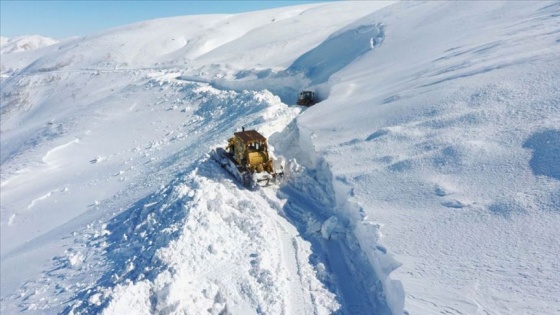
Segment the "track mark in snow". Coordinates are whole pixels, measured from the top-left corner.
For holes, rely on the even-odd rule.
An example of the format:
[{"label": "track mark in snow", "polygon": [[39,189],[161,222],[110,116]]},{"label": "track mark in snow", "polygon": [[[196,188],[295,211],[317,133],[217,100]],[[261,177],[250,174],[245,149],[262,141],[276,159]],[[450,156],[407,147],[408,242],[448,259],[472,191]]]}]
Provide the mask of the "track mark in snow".
[{"label": "track mark in snow", "polygon": [[271,189],[261,189],[260,194],[264,199],[268,201],[270,209],[266,209],[264,212],[269,220],[276,223],[278,237],[281,241],[279,261],[283,263],[279,272],[285,274],[288,284],[287,286],[285,312],[288,314],[305,314],[316,313],[319,307],[314,301],[312,281],[305,280],[314,277],[314,273],[303,259],[309,254],[309,246],[304,246],[309,244],[304,244],[295,227],[283,217],[278,215],[284,202],[280,202],[272,192]]}]

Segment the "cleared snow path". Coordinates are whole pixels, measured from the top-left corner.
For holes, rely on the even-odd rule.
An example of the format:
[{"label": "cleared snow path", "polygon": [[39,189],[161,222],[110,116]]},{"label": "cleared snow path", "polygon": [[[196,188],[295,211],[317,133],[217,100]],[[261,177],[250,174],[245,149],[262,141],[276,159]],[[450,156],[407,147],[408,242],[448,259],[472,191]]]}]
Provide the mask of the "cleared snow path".
[{"label": "cleared snow path", "polygon": [[[119,195],[90,205],[92,210],[68,222],[67,227],[86,225],[81,236],[65,237],[67,250],[54,258],[37,280],[28,282],[2,301],[11,303],[5,311],[29,311],[48,312],[56,310],[72,314],[121,314],[125,313],[146,314],[154,313],[313,314],[349,313],[354,314],[388,313],[375,273],[345,226],[328,240],[323,238],[321,226],[332,211],[327,183],[312,182],[310,171],[293,172],[285,186],[248,190],[238,184],[231,175],[200,153],[216,144],[223,145],[233,130],[243,125],[253,127],[272,139],[294,120],[301,108],[287,106],[267,91],[258,92],[219,90],[207,84],[177,80],[177,73],[148,71],[143,84],[128,87],[131,94],[138,96],[119,111],[96,108],[96,123],[110,122],[131,112],[152,116],[158,131],[153,137],[138,139],[131,135],[131,149],[119,146],[116,153],[80,158],[93,170],[107,167],[110,178],[128,188]],[[96,137],[108,137],[87,132],[80,140],[93,154]],[[316,189],[324,199],[311,198],[297,191],[298,182],[316,186],[305,189],[303,193]],[[17,250],[35,250],[45,243],[41,237]],[[116,197],[134,201],[126,208],[117,210]],[[55,165],[55,152],[51,149],[44,160],[50,166]],[[128,199],[142,192],[146,192],[141,199]],[[166,115],[175,115],[163,125]],[[64,227],[56,232],[64,235]],[[154,128],[139,125],[135,128]]]},{"label": "cleared snow path", "polygon": [[[132,309],[137,313],[209,312],[215,314],[222,312],[276,314],[326,314],[336,312],[347,314],[389,314],[381,283],[348,227],[341,225],[335,227],[329,239],[325,239],[320,227],[334,211],[332,192],[328,186],[330,182],[317,181],[313,170],[292,172],[290,181],[278,190],[270,188],[251,191],[239,186],[231,176],[211,160],[202,159],[157,192],[141,200],[112,220],[102,234],[106,234],[108,270],[92,285],[74,298],[74,302],[65,311],[72,313],[97,313],[118,314]],[[199,99],[199,107],[193,112],[213,124],[208,128],[215,132],[220,125],[220,118],[235,115],[251,117],[266,108],[246,107],[246,112],[238,110],[247,100],[245,95],[226,91],[218,92],[213,88],[190,82],[176,83],[188,87],[189,98]],[[266,134],[281,130],[294,118],[291,111],[281,115],[262,115],[260,129]],[[214,93],[228,96],[215,98]],[[197,120],[196,126],[203,126]]]},{"label": "cleared snow path", "polygon": [[[304,239],[312,244],[313,255],[309,259],[315,267],[319,279],[337,295],[337,299],[341,306],[340,312],[344,314],[391,314],[391,303],[398,306],[403,301],[392,301],[393,297],[386,297],[385,284],[379,278],[380,273],[375,269],[383,266],[369,259],[354,235],[356,227],[351,225],[349,220],[342,213],[335,196],[330,171],[325,163],[318,161],[312,162],[315,153],[307,137],[302,135],[296,123],[292,123],[281,133],[274,136],[271,140],[276,140],[279,151],[285,153],[290,159],[287,169],[288,182],[280,188],[276,195],[288,201],[278,211],[296,227]],[[372,237],[370,246],[375,247],[375,238]],[[295,161],[301,161],[309,167],[304,167]]]},{"label": "cleared snow path", "polygon": [[93,287],[76,296],[74,306],[65,311],[71,313],[95,313],[118,314],[132,311],[137,314],[150,313],[173,313],[177,312],[218,314],[230,312],[236,314],[260,313],[265,314],[326,314],[338,309],[334,294],[328,291],[315,276],[315,272],[306,260],[311,254],[310,245],[299,236],[297,230],[277,213],[272,204],[280,205],[284,202],[263,191],[250,191],[241,187],[212,160],[202,160],[196,169],[178,177],[173,183],[141,201],[115,218],[107,227],[110,246],[107,257],[112,266]]},{"label": "cleared snow path", "polygon": [[321,233],[322,222],[329,218],[324,215],[329,209],[325,209],[326,206],[304,195],[294,187],[284,186],[281,194],[290,200],[283,209],[286,215],[295,225],[306,240],[313,244],[313,254],[311,258],[318,272],[320,279],[336,293],[341,305],[341,312],[345,314],[391,314],[382,294],[382,284],[377,278],[373,269],[360,249],[355,239],[347,228],[338,226],[334,234],[331,234],[329,239],[325,239]]}]

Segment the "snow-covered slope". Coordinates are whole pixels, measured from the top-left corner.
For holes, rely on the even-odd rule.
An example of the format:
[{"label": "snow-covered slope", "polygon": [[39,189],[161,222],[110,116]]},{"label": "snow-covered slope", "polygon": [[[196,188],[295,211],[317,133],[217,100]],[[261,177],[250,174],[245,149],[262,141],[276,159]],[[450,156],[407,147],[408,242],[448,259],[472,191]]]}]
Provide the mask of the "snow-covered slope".
[{"label": "snow-covered slope", "polygon": [[[1,313],[143,313],[390,314],[482,313],[497,314],[554,314],[560,312],[557,265],[560,212],[560,91],[557,84],[560,71],[560,5],[556,2],[341,2],[291,7],[243,14],[180,17],[142,22],[30,51],[2,55],[1,188]],[[250,190],[242,187],[208,156],[212,147],[221,146],[240,127],[255,128],[268,137],[275,156],[285,164],[286,180],[279,186]],[[323,101],[308,110],[294,105],[296,92],[305,88],[314,89]]]},{"label": "snow-covered slope", "polygon": [[37,49],[42,47],[49,46],[55,44],[59,42],[58,40],[42,36],[36,35],[32,35],[28,36],[20,36],[11,38],[5,37],[0,37],[0,54],[7,54],[26,51]]},{"label": "snow-covered slope", "polygon": [[560,291],[556,257],[560,251],[558,236],[560,184],[559,180],[560,154],[560,24],[558,3],[449,3],[433,2],[420,4],[400,4],[373,14],[362,21],[383,22],[387,31],[382,46],[335,75],[339,84],[334,85],[328,101],[305,112],[298,120],[301,133],[313,139],[315,149],[331,168],[335,189],[339,187],[342,202],[347,200],[367,218],[382,225],[383,243],[403,265],[393,276],[403,282],[407,293],[407,309],[416,314],[433,314],[441,312],[520,314],[554,314],[560,312]]}]

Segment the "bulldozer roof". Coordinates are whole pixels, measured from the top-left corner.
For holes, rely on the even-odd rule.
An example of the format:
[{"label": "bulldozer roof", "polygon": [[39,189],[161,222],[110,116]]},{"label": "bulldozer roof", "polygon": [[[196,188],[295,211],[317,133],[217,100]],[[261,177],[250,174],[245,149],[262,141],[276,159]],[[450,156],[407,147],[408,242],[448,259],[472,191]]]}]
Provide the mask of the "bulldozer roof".
[{"label": "bulldozer roof", "polygon": [[266,138],[259,133],[255,130],[248,130],[246,131],[238,132],[234,133],[235,136],[241,139],[244,143],[255,141],[266,141]]}]

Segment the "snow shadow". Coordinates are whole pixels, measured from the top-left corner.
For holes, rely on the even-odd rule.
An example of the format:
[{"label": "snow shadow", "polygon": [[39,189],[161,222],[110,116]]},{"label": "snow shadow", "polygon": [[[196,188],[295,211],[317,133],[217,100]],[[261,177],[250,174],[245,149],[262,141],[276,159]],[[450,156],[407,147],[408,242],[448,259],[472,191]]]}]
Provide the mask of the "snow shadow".
[{"label": "snow shadow", "polygon": [[534,175],[543,175],[560,181],[560,130],[547,130],[535,133],[524,142],[523,147],[524,148],[532,149],[533,153],[529,163],[530,166]]},{"label": "snow shadow", "polygon": [[492,214],[506,218],[510,218],[514,215],[519,214],[523,214],[527,213],[523,206],[514,200],[502,200],[504,201],[499,201],[492,204],[488,207],[489,210]]},{"label": "snow shadow", "polygon": [[86,314],[98,314],[109,305],[111,300],[108,296],[104,296],[104,292],[109,289],[146,279],[152,281],[163,271],[168,267],[155,257],[157,249],[166,247],[180,236],[182,224],[189,212],[183,205],[191,198],[176,190],[177,185],[182,181],[183,175],[179,174],[175,180],[155,193],[136,202],[129,208],[116,216],[107,224],[104,239],[107,245],[105,249],[106,272],[98,279],[94,285],[86,288],[74,296],[63,313]]},{"label": "snow shadow", "polygon": [[319,157],[315,163],[311,159],[317,158],[307,149],[301,149],[308,137],[298,127],[294,121],[280,133],[274,135],[271,140],[286,159],[293,159],[299,162],[298,166],[291,165],[285,170],[289,173],[287,182],[278,190],[278,198],[287,200],[280,211],[297,230],[302,238],[311,244],[312,255],[308,258],[311,265],[315,267],[318,278],[328,290],[335,294],[341,308],[334,314],[391,314],[382,283],[374,268],[361,247],[352,230],[350,221],[343,213],[344,211],[337,206],[336,193],[333,187],[333,177],[327,162]]},{"label": "snow shadow", "polygon": [[295,226],[302,238],[310,243],[313,254],[309,258],[309,263],[316,269],[318,278],[327,289],[335,294],[341,306],[335,314],[391,314],[383,292],[383,285],[377,276],[373,267],[348,229],[347,223],[340,222],[334,229],[329,239],[325,239],[322,233],[324,222],[332,221],[334,206],[329,202],[334,201],[326,186],[320,184],[322,176],[320,171],[307,170],[299,178],[282,187],[279,193],[281,197],[288,200],[282,210],[286,218]]},{"label": "snow shadow", "polygon": [[384,35],[384,26],[380,24],[365,24],[346,28],[339,32],[333,34],[319,45],[301,56],[286,70],[295,73],[301,72],[310,79],[312,85],[320,84],[328,81],[331,76],[351,63],[356,59],[376,47],[383,41]]}]

